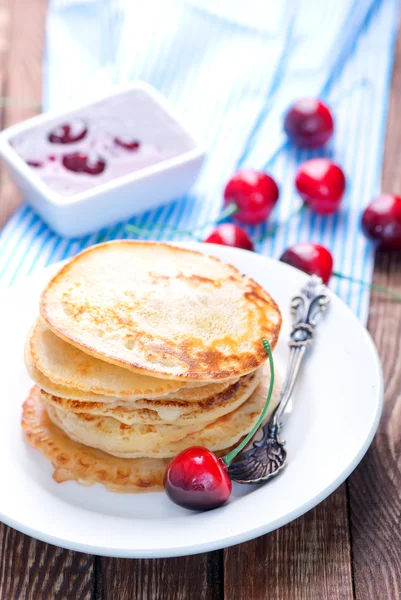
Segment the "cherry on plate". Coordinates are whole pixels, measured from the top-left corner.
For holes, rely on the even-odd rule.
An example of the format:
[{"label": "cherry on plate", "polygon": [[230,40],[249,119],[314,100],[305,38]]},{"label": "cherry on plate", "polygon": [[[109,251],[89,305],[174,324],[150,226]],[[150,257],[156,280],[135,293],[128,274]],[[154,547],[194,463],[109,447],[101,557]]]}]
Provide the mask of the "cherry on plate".
[{"label": "cherry on plate", "polygon": [[87,125],[83,121],[79,120],[75,120],[70,122],[62,124],[57,127],[50,132],[48,136],[48,140],[52,143],[57,144],[69,144],[74,143],[80,141],[86,137],[88,130]]},{"label": "cherry on plate", "polygon": [[203,241],[207,243],[211,243],[244,249],[246,250],[253,251],[254,247],[253,243],[248,234],[240,227],[231,223],[222,223]]},{"label": "cherry on plate", "polygon": [[95,153],[86,154],[78,152],[63,155],[62,163],[65,168],[76,173],[84,173],[92,175],[98,175],[102,173],[106,167],[106,163],[100,156]]},{"label": "cherry on plate", "polygon": [[182,507],[193,510],[209,510],[219,507],[227,501],[232,491],[232,484],[224,461],[204,447],[199,446],[188,448],[176,456],[169,464],[166,471],[164,481],[164,488],[170,500]]},{"label": "cherry on plate", "polygon": [[368,238],[375,242],[378,248],[382,250],[401,250],[401,197],[396,195],[388,194],[382,194],[371,201],[364,211],[362,217],[362,227],[363,231]]},{"label": "cherry on plate", "polygon": [[235,204],[238,210],[233,214],[233,218],[243,224],[259,224],[264,222],[269,216],[274,207],[277,202],[279,195],[279,190],[277,185],[273,178],[265,173],[253,170],[244,170],[234,175],[228,182],[224,191],[224,199],[225,205]]},{"label": "cherry on plate", "polygon": [[313,212],[324,215],[332,214],[337,211],[341,202],[346,186],[346,181],[344,173],[340,167],[327,158],[315,158],[306,161],[301,165],[297,173],[295,182],[297,190],[305,202]]},{"label": "cherry on plate", "polygon": [[291,106],[285,115],[284,124],[284,129],[288,137],[297,147],[304,148],[317,148],[323,146],[332,137],[334,130],[334,121],[330,109],[321,100],[315,99],[300,99]]},{"label": "cherry on plate", "polygon": [[301,242],[292,246],[285,251],[280,258],[281,261],[286,263],[305,272],[310,275],[314,274],[322,278],[323,282],[327,284],[332,274],[333,268],[333,259],[331,254],[327,248],[319,244],[308,242]]},{"label": "cherry on plate", "polygon": [[114,142],[116,145],[121,147],[129,151],[135,151],[139,150],[141,144],[138,140],[130,138],[126,138],[119,136],[121,137],[116,137],[114,138]]}]

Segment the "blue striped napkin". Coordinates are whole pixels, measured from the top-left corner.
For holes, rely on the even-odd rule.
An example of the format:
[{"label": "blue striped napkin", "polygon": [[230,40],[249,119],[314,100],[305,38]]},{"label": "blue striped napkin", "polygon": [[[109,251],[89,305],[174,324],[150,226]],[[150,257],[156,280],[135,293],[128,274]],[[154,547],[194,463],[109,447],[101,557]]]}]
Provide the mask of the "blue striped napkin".
[{"label": "blue striped napkin", "polygon": [[[197,184],[189,196],[130,220],[137,226],[148,227],[158,224],[156,239],[185,239],[185,235],[172,235],[168,229],[172,226],[190,230],[217,217],[221,209],[223,185],[233,172],[244,167],[267,169],[281,185],[281,197],[270,221],[285,222],[301,203],[293,187],[297,165],[310,156],[331,156],[344,167],[349,183],[341,212],[325,219],[305,211],[281,227],[274,236],[257,244],[257,252],[277,258],[293,242],[310,240],[326,244],[333,251],[336,271],[370,282],[373,268],[373,250],[360,231],[360,211],[379,190],[389,88],[398,18],[398,0],[327,0],[319,3],[312,0],[150,0],[53,0],[49,8],[44,89],[45,108],[60,110],[105,92],[111,85],[141,78],[153,85],[170,99],[191,129],[209,148],[208,158]],[[22,206],[4,228],[0,237],[0,283],[7,284],[48,264],[67,257],[100,240],[131,237],[122,224],[83,239],[67,240],[54,235],[30,208]],[[334,108],[337,133],[327,149],[310,152],[297,150],[287,144],[282,132],[282,114],[292,101],[303,96],[321,96]],[[333,279],[331,286],[365,323],[367,319],[369,292],[358,285]],[[266,231],[266,225],[250,227],[250,234],[259,239]]]}]

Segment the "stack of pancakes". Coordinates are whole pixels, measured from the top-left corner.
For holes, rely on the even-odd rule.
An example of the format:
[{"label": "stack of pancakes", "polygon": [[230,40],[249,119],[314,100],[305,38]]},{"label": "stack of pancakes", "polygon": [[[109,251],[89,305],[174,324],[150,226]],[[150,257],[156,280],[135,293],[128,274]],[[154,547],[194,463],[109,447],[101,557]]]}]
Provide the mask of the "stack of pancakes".
[{"label": "stack of pancakes", "polygon": [[[56,481],[72,479],[86,485],[99,482],[114,490],[131,492],[157,489],[162,485],[165,468],[171,458],[189,446],[201,445],[220,453],[233,446],[251,430],[265,403],[269,372],[265,370],[266,354],[260,340],[267,337],[274,348],[281,326],[280,311],[270,296],[255,282],[220,260],[195,252],[157,243],[121,241],[94,246],[72,259],[50,282],[41,296],[40,314],[29,335],[25,350],[25,361],[29,374],[36,384],[24,405],[22,425],[27,439],[47,456],[54,465]],[[278,401],[277,389],[270,406],[270,413]]]}]

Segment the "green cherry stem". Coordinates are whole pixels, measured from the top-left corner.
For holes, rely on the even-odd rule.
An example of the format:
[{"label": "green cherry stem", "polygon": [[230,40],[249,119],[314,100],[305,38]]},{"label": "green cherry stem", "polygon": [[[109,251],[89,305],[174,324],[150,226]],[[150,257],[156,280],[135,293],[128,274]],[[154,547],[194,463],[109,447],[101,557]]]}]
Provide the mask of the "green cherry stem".
[{"label": "green cherry stem", "polygon": [[265,350],[268,355],[270,370],[270,382],[267,397],[263,409],[258,419],[253,428],[241,443],[236,448],[226,455],[221,458],[228,467],[236,457],[251,440],[260,427],[264,419],[270,403],[274,385],[274,365],[272,353],[269,341],[263,338],[262,343]]},{"label": "green cherry stem", "polygon": [[138,226],[132,225],[127,225],[126,229],[130,232],[137,234],[151,234],[158,231],[165,231],[167,232],[185,235],[193,235],[196,231],[200,231],[208,226],[217,224],[231,216],[238,211],[238,206],[234,203],[230,203],[222,212],[216,221],[212,221],[206,222],[191,230],[186,230],[168,226],[162,227],[154,226],[150,228],[143,228]]},{"label": "green cherry stem", "polygon": [[[126,228],[129,232],[140,235],[163,231],[170,233],[193,236],[194,237],[196,233],[202,231],[205,227],[219,224],[219,223],[237,212],[238,208],[235,203],[230,203],[224,210],[216,221],[209,221],[191,230],[180,229],[173,227],[162,227],[154,226],[150,228],[144,228],[134,225],[127,225]],[[293,211],[286,220],[275,224],[265,233],[256,239],[254,243],[259,243],[272,236],[282,227],[289,223],[294,218],[302,213],[306,209],[306,205],[303,204]]]},{"label": "green cherry stem", "polygon": [[338,272],[333,271],[332,276],[336,277],[336,278],[352,282],[353,283],[361,285],[365,287],[368,287],[373,290],[384,294],[389,296],[398,301],[401,301],[401,295],[397,294],[386,288],[373,283],[369,283],[362,280],[356,279],[350,276],[344,275]]},{"label": "green cherry stem", "polygon": [[266,239],[272,236],[283,226],[288,224],[291,220],[305,211],[307,205],[303,204],[292,212],[290,214],[286,220],[275,224],[264,234],[254,240],[256,244],[262,242]]}]

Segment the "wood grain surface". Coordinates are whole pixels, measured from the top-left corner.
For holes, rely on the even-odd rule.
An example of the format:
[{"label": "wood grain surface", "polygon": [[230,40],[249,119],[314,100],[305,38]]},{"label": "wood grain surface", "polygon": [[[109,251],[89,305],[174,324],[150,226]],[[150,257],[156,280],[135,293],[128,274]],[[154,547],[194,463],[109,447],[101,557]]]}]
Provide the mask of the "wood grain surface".
[{"label": "wood grain surface", "polygon": [[0,531],[0,600],[25,600],[54,599],[63,600],[67,598],[75,599],[90,600],[94,597],[95,585],[94,568],[95,560],[93,556],[72,552],[37,541],[1,524]]},{"label": "wood grain surface", "polygon": [[316,508],[297,520],[270,534],[244,544],[225,550],[225,597],[231,600],[267,599],[282,600],[294,599],[311,600],[351,600],[353,596],[350,551],[349,527],[347,515],[347,504],[345,484]]},{"label": "wood grain surface", "polygon": [[[159,560],[125,560],[95,557],[65,550],[37,541],[0,524],[0,600],[262,600],[399,600],[401,596],[401,363],[401,305],[374,292],[372,296],[369,327],[383,361],[386,390],[384,412],[377,436],[366,456],[347,482],[314,510],[279,530],[253,541],[224,550],[196,556]],[[1,123],[3,127],[35,114],[41,91],[41,73],[47,0],[0,0],[0,95],[22,99],[22,104],[11,104],[1,109]],[[401,194],[401,36],[398,41],[392,85],[383,174],[383,189]],[[379,254],[376,261],[374,281],[401,293],[401,255]],[[0,226],[5,223],[19,202],[18,194],[0,169],[2,182],[0,193]]]},{"label": "wood grain surface", "polygon": [[145,600],[153,599],[162,600],[219,600],[224,597],[222,563],[222,552],[218,551],[195,556],[158,560],[101,559],[101,575],[102,581],[101,588],[102,594],[98,598],[104,600],[126,599]]},{"label": "wood grain surface", "polygon": [[[385,386],[384,411],[377,434],[369,451],[359,466],[348,480],[350,505],[351,533],[355,596],[358,600],[375,599],[397,600],[401,598],[401,360],[401,304],[374,293],[372,296],[368,328],[374,340],[382,361]],[[401,195],[401,173],[400,169],[401,147],[401,121],[399,117],[401,110],[401,35],[398,36],[389,110],[382,181],[383,190]],[[377,253],[374,280],[376,284],[387,287],[401,294],[401,254]]]},{"label": "wood grain surface", "polygon": [[[44,38],[44,26],[48,0],[0,0],[0,75],[1,95],[13,100],[18,98],[18,102],[12,102],[4,107],[1,118],[2,128],[11,125],[36,114],[40,111]],[[0,169],[1,186],[0,225],[1,228],[20,202],[20,197],[15,187],[6,176],[3,165]]]}]

